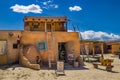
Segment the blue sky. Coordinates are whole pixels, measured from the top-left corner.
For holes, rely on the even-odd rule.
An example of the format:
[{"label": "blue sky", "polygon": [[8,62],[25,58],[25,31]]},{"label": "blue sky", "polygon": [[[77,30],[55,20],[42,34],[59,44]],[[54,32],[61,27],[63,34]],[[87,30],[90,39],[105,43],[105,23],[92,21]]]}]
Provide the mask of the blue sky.
[{"label": "blue sky", "polygon": [[106,40],[120,40],[120,4],[120,0],[1,0],[0,3],[0,30],[17,30],[22,29],[23,31],[23,25],[24,27],[23,20],[24,16],[67,16],[70,21],[69,22],[69,30],[73,30],[72,24],[75,24],[73,25],[78,26],[81,31],[82,35],[85,38],[83,39],[87,39]]}]

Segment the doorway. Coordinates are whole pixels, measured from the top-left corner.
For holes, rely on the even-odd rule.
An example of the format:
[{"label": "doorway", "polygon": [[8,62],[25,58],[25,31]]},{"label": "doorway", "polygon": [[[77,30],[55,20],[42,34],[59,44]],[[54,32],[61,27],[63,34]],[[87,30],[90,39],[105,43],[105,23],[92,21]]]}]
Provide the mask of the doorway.
[{"label": "doorway", "polygon": [[67,43],[62,42],[60,43],[58,43],[58,47],[59,59],[61,61],[67,62],[67,53],[65,48],[65,44]]},{"label": "doorway", "polygon": [[47,23],[47,31],[50,32],[51,32],[51,23]]}]

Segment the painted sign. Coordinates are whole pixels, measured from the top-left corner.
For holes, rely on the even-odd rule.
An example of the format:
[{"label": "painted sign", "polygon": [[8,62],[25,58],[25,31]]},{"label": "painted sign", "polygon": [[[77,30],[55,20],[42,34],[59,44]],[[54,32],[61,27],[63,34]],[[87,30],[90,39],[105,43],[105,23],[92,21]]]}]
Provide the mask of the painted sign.
[{"label": "painted sign", "polygon": [[57,64],[57,71],[59,72],[63,72],[64,70],[64,62],[62,61],[58,61]]}]

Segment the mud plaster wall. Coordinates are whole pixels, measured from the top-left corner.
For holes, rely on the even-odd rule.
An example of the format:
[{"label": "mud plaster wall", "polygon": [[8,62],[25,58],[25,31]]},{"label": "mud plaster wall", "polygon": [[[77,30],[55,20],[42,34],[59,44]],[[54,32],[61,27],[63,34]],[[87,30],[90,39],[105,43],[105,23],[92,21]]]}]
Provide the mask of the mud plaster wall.
[{"label": "mud plaster wall", "polygon": [[120,53],[120,44],[112,44],[112,53]]},{"label": "mud plaster wall", "polygon": [[[55,47],[53,44],[52,39],[51,32],[48,32],[48,42],[49,50],[45,50],[44,52],[44,50],[40,50],[39,52],[43,61],[48,61],[48,51],[50,53],[50,57],[51,61],[55,61],[55,58],[58,57],[58,46],[58,42],[66,42],[66,43],[70,41],[73,41],[74,43],[73,47],[74,49],[75,56],[79,56],[80,50],[79,37],[77,32],[54,32],[53,34],[55,42]],[[32,45],[36,46],[37,42],[45,42],[46,40],[46,33],[44,32],[39,32],[35,31],[37,32],[24,31],[22,34],[22,36],[21,40],[22,44],[34,44]],[[57,56],[55,56],[54,49],[55,49],[56,54]]]},{"label": "mud plaster wall", "polygon": [[[13,49],[13,43],[17,43],[17,37],[18,35],[21,36],[21,31],[0,31],[0,40],[7,40],[7,53],[6,54],[0,55],[0,64],[3,64],[12,63],[18,60],[18,49]],[[12,32],[13,34],[13,36],[10,36],[9,33]]]}]

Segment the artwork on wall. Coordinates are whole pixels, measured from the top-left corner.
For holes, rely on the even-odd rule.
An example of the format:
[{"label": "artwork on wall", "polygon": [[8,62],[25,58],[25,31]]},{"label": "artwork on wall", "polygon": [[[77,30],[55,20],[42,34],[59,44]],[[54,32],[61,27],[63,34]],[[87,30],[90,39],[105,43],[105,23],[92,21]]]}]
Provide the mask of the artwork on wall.
[{"label": "artwork on wall", "polygon": [[46,42],[38,42],[37,45],[38,50],[46,50]]}]

